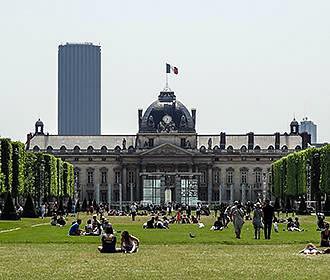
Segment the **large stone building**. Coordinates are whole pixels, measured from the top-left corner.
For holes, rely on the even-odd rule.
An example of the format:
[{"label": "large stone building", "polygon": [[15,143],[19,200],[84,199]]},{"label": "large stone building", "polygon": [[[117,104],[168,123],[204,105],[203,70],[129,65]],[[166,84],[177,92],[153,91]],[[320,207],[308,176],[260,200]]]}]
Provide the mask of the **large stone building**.
[{"label": "large stone building", "polygon": [[114,204],[129,203],[133,201],[143,201],[147,203],[159,204],[173,201],[194,205],[199,201],[206,203],[218,203],[222,201],[245,200],[254,200],[260,197],[269,196],[269,192],[271,176],[270,169],[272,162],[287,154],[307,147],[310,138],[307,133],[299,134],[299,124],[295,120],[290,124],[290,133],[258,134],[251,133],[234,135],[223,132],[211,135],[198,135],[195,129],[196,123],[196,110],[189,111],[182,103],[177,100],[173,91],[162,91],[157,100],[151,104],[143,114],[143,110],[138,110],[139,131],[135,135],[67,136],[51,135],[43,133],[43,122],[37,121],[34,135],[30,133],[27,143],[27,149],[37,152],[42,151],[51,153],[75,165],[76,174],[76,194],[81,200],[85,198],[90,200],[94,199]]}]

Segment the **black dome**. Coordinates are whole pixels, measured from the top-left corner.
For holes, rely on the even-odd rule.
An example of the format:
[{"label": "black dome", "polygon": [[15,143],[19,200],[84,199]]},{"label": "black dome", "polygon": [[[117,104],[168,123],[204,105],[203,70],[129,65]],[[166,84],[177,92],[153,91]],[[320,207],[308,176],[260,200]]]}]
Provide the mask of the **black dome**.
[{"label": "black dome", "polygon": [[186,107],[179,101],[175,98],[174,92],[161,92],[157,100],[151,104],[145,112],[140,123],[139,132],[195,132],[195,123],[190,113]]}]

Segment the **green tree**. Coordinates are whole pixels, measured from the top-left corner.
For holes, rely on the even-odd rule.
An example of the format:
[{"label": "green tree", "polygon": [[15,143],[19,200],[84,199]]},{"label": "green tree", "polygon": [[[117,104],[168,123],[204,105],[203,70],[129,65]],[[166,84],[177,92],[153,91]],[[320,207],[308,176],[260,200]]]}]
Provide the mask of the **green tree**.
[{"label": "green tree", "polygon": [[23,193],[25,180],[24,167],[25,169],[25,155],[24,144],[20,142],[16,141],[17,142],[12,142],[12,195],[16,202],[17,202],[18,197]]},{"label": "green tree", "polygon": [[5,191],[9,192],[11,191],[12,181],[12,147],[11,140],[7,138],[2,138],[0,139],[1,145],[1,173],[3,174],[4,180],[4,189],[0,190],[3,192]]}]

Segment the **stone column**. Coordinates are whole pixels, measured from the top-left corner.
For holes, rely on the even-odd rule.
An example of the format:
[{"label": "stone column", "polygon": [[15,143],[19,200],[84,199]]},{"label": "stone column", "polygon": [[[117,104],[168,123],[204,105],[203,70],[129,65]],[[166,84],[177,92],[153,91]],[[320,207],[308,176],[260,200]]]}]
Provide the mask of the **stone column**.
[{"label": "stone column", "polygon": [[176,188],[175,186],[176,201],[177,203],[181,203],[181,179],[179,175],[176,175],[175,178],[175,184]]},{"label": "stone column", "polygon": [[133,200],[133,195],[134,183],[130,183],[130,199],[131,205],[133,203],[134,199]]},{"label": "stone column", "polygon": [[230,201],[231,203],[234,202],[234,186],[232,183],[230,186]]},{"label": "stone column", "polygon": [[122,194],[123,196],[122,192],[123,194],[122,190],[122,186],[124,185],[120,184],[119,185],[119,198],[120,210],[122,210]]},{"label": "stone column", "polygon": [[140,171],[139,167],[137,167],[135,173],[136,171],[136,180],[135,178],[136,182],[135,184],[136,188],[135,190],[136,192],[136,201],[140,201],[141,200],[140,195]]},{"label": "stone column", "polygon": [[128,167],[124,166],[122,168],[122,199],[123,201],[127,201],[127,168]]},{"label": "stone column", "polygon": [[220,183],[219,186],[219,204],[223,203],[222,202],[223,196],[223,187]]},{"label": "stone column", "polygon": [[242,195],[241,199],[242,203],[245,203],[246,201],[246,188],[245,184],[242,184],[241,188],[242,190]]},{"label": "stone column", "polygon": [[212,189],[213,185],[212,178],[213,180],[212,175],[212,166],[210,165],[208,165],[208,203],[210,206],[212,199]]},{"label": "stone column", "polygon": [[111,205],[112,199],[112,188],[110,182],[108,185],[108,201],[109,205]]},{"label": "stone column", "polygon": [[160,187],[160,203],[163,204],[165,203],[165,186],[166,188],[165,183],[165,176],[161,176],[160,179],[161,180]]},{"label": "stone column", "polygon": [[95,193],[95,199],[97,204],[99,204],[100,200],[100,184],[98,183],[96,184]]}]

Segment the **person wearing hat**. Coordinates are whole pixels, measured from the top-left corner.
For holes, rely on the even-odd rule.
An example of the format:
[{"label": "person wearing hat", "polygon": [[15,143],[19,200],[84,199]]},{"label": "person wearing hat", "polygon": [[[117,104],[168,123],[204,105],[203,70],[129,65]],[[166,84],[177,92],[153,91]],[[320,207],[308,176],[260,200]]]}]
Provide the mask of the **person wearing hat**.
[{"label": "person wearing hat", "polygon": [[260,229],[261,229],[263,225],[262,224],[262,218],[263,212],[261,208],[261,205],[258,201],[255,205],[255,206],[253,214],[253,222],[252,222],[254,227],[255,233],[255,239],[260,239]]}]

